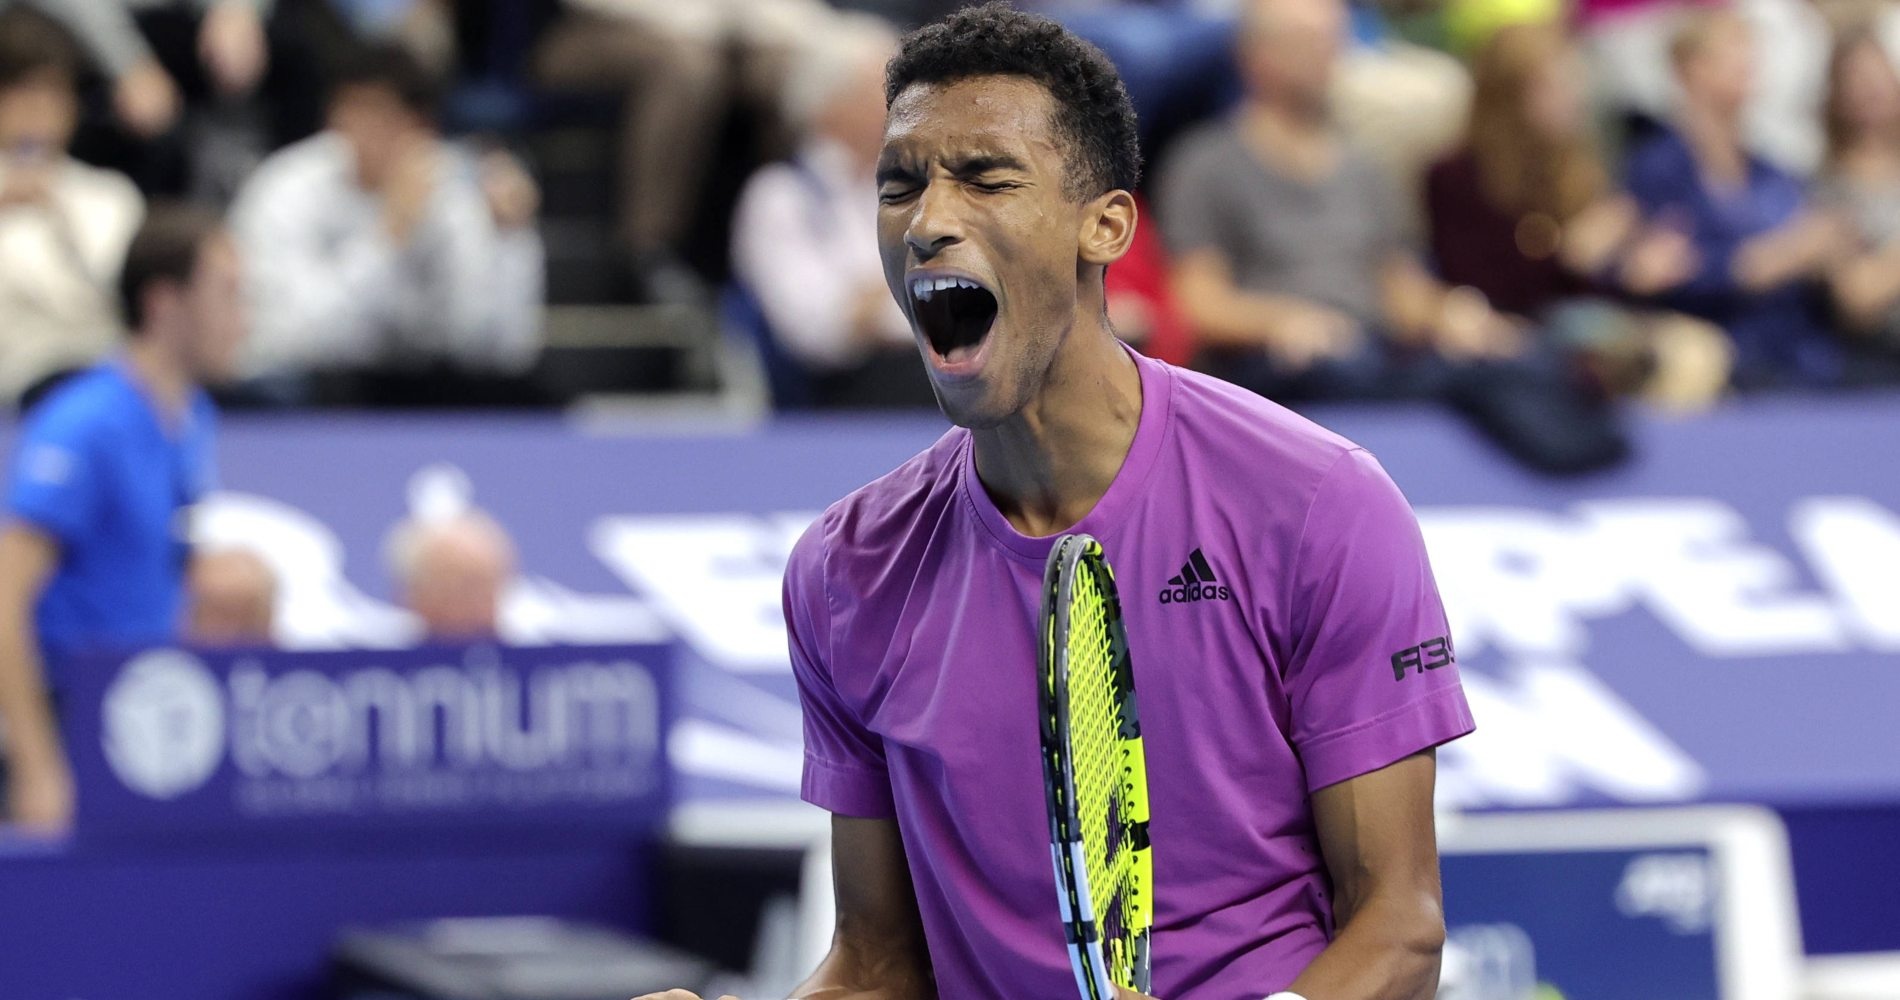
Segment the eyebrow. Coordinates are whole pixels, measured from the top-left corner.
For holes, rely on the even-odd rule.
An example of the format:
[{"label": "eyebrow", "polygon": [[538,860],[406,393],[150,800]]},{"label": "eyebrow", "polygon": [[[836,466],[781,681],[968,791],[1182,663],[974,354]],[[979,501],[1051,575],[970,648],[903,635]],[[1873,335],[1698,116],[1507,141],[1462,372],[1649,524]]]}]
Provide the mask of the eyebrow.
[{"label": "eyebrow", "polygon": [[983,154],[966,157],[948,164],[953,174],[962,177],[970,177],[998,171],[1027,172],[1028,168],[1021,160],[1011,154]]},{"label": "eyebrow", "polygon": [[[952,159],[946,163],[952,174],[960,178],[976,177],[988,173],[1000,171],[1028,172],[1029,168],[1021,159],[1011,154],[992,153],[988,154],[974,154]],[[913,180],[918,176],[916,171],[900,163],[890,162],[879,166],[875,173],[875,182],[880,185],[894,181]]]},{"label": "eyebrow", "polygon": [[910,180],[916,178],[916,172],[899,163],[886,163],[878,165],[874,177],[875,183],[880,186],[893,181]]}]

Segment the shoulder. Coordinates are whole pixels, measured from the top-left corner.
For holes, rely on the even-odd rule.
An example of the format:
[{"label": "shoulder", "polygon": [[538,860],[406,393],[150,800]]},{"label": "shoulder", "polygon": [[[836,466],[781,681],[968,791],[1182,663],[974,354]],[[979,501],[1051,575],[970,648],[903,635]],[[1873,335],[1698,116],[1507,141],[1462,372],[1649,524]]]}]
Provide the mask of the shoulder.
[{"label": "shoulder", "polygon": [[891,471],[832,504],[803,535],[793,550],[788,579],[806,582],[823,579],[834,567],[844,565],[888,565],[928,535],[921,529],[934,524],[948,507],[956,502],[967,431],[953,428],[927,449]]},{"label": "shoulder", "polygon": [[136,403],[124,381],[104,364],[71,377],[31,408],[22,424],[18,450],[21,457],[34,450],[55,449],[72,461],[98,454],[100,444],[118,436],[127,425],[132,403]]},{"label": "shoulder", "polygon": [[63,170],[62,182],[78,197],[94,202],[107,204],[137,212],[143,205],[143,198],[137,187],[129,177],[117,171],[101,168],[75,160],[68,160]]},{"label": "shoulder", "polygon": [[349,153],[342,139],[325,131],[285,147],[265,158],[256,168],[240,190],[234,211],[239,211],[263,193],[267,196],[287,188],[306,188],[347,183],[350,163]]},{"label": "shoulder", "polygon": [[800,166],[786,161],[778,161],[762,166],[747,178],[742,188],[734,215],[741,219],[817,199],[813,184]]},{"label": "shoulder", "polygon": [[1329,470],[1358,445],[1303,416],[1254,393],[1205,374],[1166,365],[1173,382],[1171,417],[1180,450],[1191,460],[1226,463],[1220,480],[1242,494],[1270,493],[1309,496]]}]

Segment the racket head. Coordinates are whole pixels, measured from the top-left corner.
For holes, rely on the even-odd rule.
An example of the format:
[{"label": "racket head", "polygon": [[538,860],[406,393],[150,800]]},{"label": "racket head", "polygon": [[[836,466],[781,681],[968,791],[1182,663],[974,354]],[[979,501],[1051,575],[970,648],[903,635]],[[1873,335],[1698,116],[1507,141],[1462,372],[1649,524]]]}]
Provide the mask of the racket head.
[{"label": "racket head", "polygon": [[1131,662],[1113,576],[1098,540],[1075,533],[1058,540],[1045,567],[1040,624],[1039,715],[1052,856],[1061,918],[1079,994],[1088,1000],[1112,1000],[1116,985],[1147,993],[1150,982],[1149,933],[1152,921],[1152,863],[1147,827],[1149,812],[1145,764]]}]

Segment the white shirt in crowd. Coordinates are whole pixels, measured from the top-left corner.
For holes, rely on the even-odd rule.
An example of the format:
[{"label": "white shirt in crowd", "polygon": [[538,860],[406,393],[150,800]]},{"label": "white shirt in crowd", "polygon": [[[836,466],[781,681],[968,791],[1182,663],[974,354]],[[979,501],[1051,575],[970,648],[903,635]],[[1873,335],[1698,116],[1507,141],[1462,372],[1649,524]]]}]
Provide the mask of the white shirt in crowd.
[{"label": "white shirt in crowd", "polygon": [[[125,252],[144,214],[144,202],[134,185],[122,175],[65,159],[55,166],[48,196],[41,202],[0,207],[0,401],[12,402],[24,390],[48,374],[87,366],[114,348],[122,328],[115,285]],[[8,168],[0,161],[0,189],[6,188]]]},{"label": "white shirt in crowd", "polygon": [[475,158],[451,146],[424,217],[405,245],[397,245],[385,231],[380,196],[358,187],[352,155],[342,138],[324,132],[269,156],[244,186],[231,209],[230,220],[244,251],[252,314],[247,369],[257,375],[353,367],[408,368],[443,360],[473,372],[518,373],[532,365],[538,353],[545,281],[543,245],[532,226],[510,231],[497,228],[477,178]]},{"label": "white shirt in crowd", "polygon": [[[855,168],[851,155],[835,141],[816,140],[806,144],[793,163],[774,164],[761,169],[747,182],[735,213],[732,252],[734,275],[756,299],[775,337],[793,355],[812,369],[833,370],[848,368],[863,360],[871,345],[855,336],[851,323],[864,289],[881,286],[884,280],[876,242],[877,200],[873,175]],[[878,317],[878,333],[889,344],[909,345],[914,341],[906,320],[895,300],[886,295]]]}]

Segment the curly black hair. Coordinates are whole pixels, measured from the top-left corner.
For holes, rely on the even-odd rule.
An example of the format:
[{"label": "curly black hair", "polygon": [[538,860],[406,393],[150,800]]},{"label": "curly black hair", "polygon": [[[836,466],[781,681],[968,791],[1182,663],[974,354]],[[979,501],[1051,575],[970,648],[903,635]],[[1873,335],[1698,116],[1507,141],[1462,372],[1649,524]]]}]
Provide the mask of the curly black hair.
[{"label": "curly black hair", "polygon": [[1114,189],[1133,190],[1140,179],[1141,159],[1134,108],[1114,66],[1102,51],[1049,19],[1019,11],[1000,1],[962,10],[908,34],[886,69],[886,108],[907,88],[916,84],[938,84],[991,75],[1016,76],[1032,80],[1050,92],[1056,107],[1053,125],[1064,145],[1069,176],[1063,186],[1068,197],[1080,201]]}]

